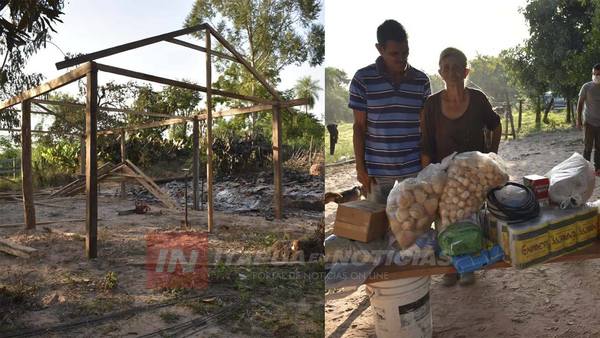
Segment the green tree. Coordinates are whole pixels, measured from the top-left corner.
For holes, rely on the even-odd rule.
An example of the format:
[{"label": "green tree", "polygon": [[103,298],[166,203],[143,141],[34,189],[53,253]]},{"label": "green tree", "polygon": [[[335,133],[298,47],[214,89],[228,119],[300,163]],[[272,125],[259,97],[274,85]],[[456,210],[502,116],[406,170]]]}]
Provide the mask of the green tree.
[{"label": "green tree", "polygon": [[325,72],[325,120],[326,124],[341,122],[353,122],[353,114],[351,109],[347,107],[349,95],[348,88],[348,84],[350,81],[347,75],[343,70],[332,67],[326,67]]},{"label": "green tree", "polygon": [[[567,98],[567,110],[566,121],[570,123],[572,115],[572,101],[577,95],[582,83],[583,75],[589,79],[591,65],[584,66],[582,62],[586,59],[583,55],[589,54],[588,49],[598,49],[599,40],[591,41],[588,37],[594,28],[593,21],[598,12],[598,1],[568,0],[531,0],[522,11],[529,24],[530,30],[530,38],[526,41],[527,49],[532,55],[537,67],[540,71],[536,73],[537,77],[549,84],[549,89]],[[589,68],[585,72],[583,68]]]},{"label": "green tree", "polygon": [[[279,73],[287,65],[299,65],[307,61],[314,66],[321,64],[324,56],[324,30],[318,19],[322,4],[317,0],[254,0],[233,1],[225,0],[196,0],[192,9],[185,22],[185,26],[193,26],[207,21],[230,42],[268,82],[275,86],[280,82]],[[216,58],[214,63],[219,75],[214,85],[217,88],[229,90],[243,94],[264,97],[270,96],[260,83],[239,63]],[[215,103],[223,103],[227,105],[240,105],[236,100],[215,98]],[[257,118],[266,114],[251,114],[253,127]],[[216,50],[223,51],[223,47],[216,43]],[[235,119],[246,119],[245,115]]]},{"label": "green tree", "polygon": [[54,25],[58,22],[62,22],[59,18],[62,14],[63,0],[28,1],[18,0],[5,0],[0,2],[0,99],[6,99],[28,88],[39,84],[42,78],[42,74],[27,74],[23,71],[29,58],[50,40],[50,31],[54,31]]},{"label": "green tree", "polygon": [[475,58],[469,61],[471,71],[468,78],[468,85],[481,90],[486,93],[492,102],[494,104],[508,100],[512,100],[516,94],[515,88],[509,81],[508,75],[504,59],[498,56],[491,56],[477,55]]},{"label": "green tree", "polygon": [[308,102],[305,108],[305,112],[308,113],[308,108],[312,109],[315,103],[319,97],[319,91],[323,90],[319,85],[319,80],[313,80],[310,76],[306,76],[297,80],[296,84],[294,87],[294,91],[297,98],[308,98]]},{"label": "green tree", "polygon": [[538,75],[542,70],[528,46],[518,46],[510,49],[503,50],[499,56],[503,59],[505,64],[509,82],[516,86],[519,94],[529,100],[534,109],[536,115],[535,122],[538,127],[541,125],[541,99],[544,93],[548,88],[548,83]]}]

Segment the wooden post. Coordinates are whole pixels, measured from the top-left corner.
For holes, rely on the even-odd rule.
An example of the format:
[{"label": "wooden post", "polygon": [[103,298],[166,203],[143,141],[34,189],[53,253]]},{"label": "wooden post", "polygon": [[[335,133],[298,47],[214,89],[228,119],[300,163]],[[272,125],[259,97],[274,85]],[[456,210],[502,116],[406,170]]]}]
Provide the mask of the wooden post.
[{"label": "wooden post", "polygon": [[282,183],[281,160],[281,146],[282,142],[281,129],[281,122],[280,109],[278,105],[273,105],[272,124],[272,145],[273,153],[272,157],[273,159],[274,181],[274,213],[276,219],[282,219]]},{"label": "wooden post", "polygon": [[22,151],[21,162],[22,184],[22,189],[24,212],[24,217],[26,229],[35,229],[36,225],[34,201],[33,200],[32,164],[31,157],[31,104],[30,100],[24,100],[22,104],[21,133]]},{"label": "wooden post", "polygon": [[87,258],[97,258],[97,217],[98,213],[97,196],[97,159],[96,146],[97,116],[97,68],[94,62],[87,76],[87,91],[85,120],[86,122],[86,181],[86,235],[85,250]]},{"label": "wooden post", "polygon": [[205,33],[206,53],[206,99],[207,117],[206,121],[207,129],[207,204],[208,226],[208,233],[212,232],[214,220],[213,217],[213,167],[212,158],[213,152],[212,145],[213,141],[212,134],[212,92],[211,49],[211,33],[209,29],[206,29]]},{"label": "wooden post", "polygon": [[[193,189],[193,210],[199,210],[198,188],[199,182],[199,121],[196,116],[193,121],[192,145],[193,147],[193,161],[192,165],[193,177],[192,181]],[[186,183],[187,186],[187,180]]]},{"label": "wooden post", "polygon": [[85,136],[84,134],[80,139],[80,173],[81,175],[85,175],[86,171],[85,170],[86,148],[86,145]]},{"label": "wooden post", "polygon": [[[127,134],[125,130],[126,129],[122,129],[120,135],[120,145],[121,157],[121,161],[123,164],[127,160],[126,147],[126,140]],[[124,180],[123,180],[120,185],[121,192],[120,193],[120,197],[124,199],[127,197],[126,190],[126,184]]]},{"label": "wooden post", "polygon": [[16,178],[17,172],[17,159],[15,158],[12,159],[13,171],[13,180],[17,179]]}]

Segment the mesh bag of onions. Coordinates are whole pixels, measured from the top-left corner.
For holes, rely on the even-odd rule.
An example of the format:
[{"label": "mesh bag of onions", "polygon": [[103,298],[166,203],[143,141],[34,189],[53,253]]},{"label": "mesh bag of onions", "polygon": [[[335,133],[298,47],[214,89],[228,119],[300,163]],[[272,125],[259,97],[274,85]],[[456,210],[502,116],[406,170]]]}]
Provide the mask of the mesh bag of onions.
[{"label": "mesh bag of onions", "polygon": [[440,164],[431,164],[422,170],[416,178],[409,178],[395,184],[388,197],[386,211],[390,225],[390,228],[401,248],[405,249],[411,246],[421,234],[430,229],[438,208],[438,203],[443,191],[447,176],[444,166]]},{"label": "mesh bag of onions", "polygon": [[497,155],[493,153],[484,154],[477,151],[459,153],[454,157],[448,168],[448,177],[439,202],[439,210],[441,221],[438,231],[443,231],[448,225],[467,218],[480,209],[484,202],[487,194],[490,189],[505,185],[509,178],[503,160]]}]

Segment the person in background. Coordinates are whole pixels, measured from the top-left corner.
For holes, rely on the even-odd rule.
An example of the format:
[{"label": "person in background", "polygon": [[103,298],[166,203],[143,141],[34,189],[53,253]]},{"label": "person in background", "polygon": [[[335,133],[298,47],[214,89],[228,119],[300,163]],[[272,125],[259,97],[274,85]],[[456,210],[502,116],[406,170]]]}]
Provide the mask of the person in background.
[{"label": "person in background", "polygon": [[[484,93],[475,89],[465,87],[465,80],[469,72],[466,55],[456,48],[448,47],[441,52],[439,60],[439,73],[445,83],[445,88],[429,97],[425,103],[421,120],[422,138],[421,142],[422,162],[423,168],[430,163],[438,163],[445,157],[455,152],[479,151],[497,153],[502,131],[500,118],[494,111],[488,99]],[[446,274],[443,278],[443,284],[447,286],[455,285],[459,278],[458,274]],[[468,285],[475,282],[473,273],[460,275],[460,285]],[[484,129],[491,131],[491,148],[487,149],[485,140]]]},{"label": "person in background", "polygon": [[[591,157],[592,149],[594,150],[594,158],[595,172],[596,176],[600,176],[600,63],[596,63],[592,69],[592,81],[585,83],[580,90],[577,108],[577,114],[576,127],[580,130],[583,126],[584,132],[584,151],[583,155],[586,160],[590,161]],[[582,118],[582,111],[583,113],[583,121]]]},{"label": "person in background", "polygon": [[419,126],[420,113],[426,99],[431,93],[430,82],[426,74],[412,67],[408,62],[409,49],[407,33],[402,25],[394,20],[387,20],[378,27],[376,48],[380,55],[374,63],[357,71],[350,84],[349,107],[354,110],[353,141],[358,181],[362,184],[369,200],[385,204],[389,193],[396,181],[416,175],[421,169],[419,141],[421,137]]}]

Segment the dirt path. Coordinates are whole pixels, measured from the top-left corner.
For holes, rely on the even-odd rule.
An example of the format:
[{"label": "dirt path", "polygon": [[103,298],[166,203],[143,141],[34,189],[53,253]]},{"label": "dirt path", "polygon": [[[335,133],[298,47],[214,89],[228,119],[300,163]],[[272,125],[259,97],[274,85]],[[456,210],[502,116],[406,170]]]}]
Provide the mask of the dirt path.
[{"label": "dirt path", "polygon": [[[35,232],[26,232],[18,228],[0,228],[0,237],[35,248],[40,254],[31,258],[17,258],[0,252],[0,337],[10,330],[26,330],[80,320],[89,316],[100,316],[135,307],[176,299],[181,296],[199,295],[198,299],[155,310],[144,312],[45,336],[64,337],[86,336],[93,337],[136,337],[219,311],[237,299],[244,302],[230,311],[224,319],[193,336],[215,337],[274,336],[307,336],[318,337],[323,335],[323,291],[321,279],[309,273],[322,271],[322,267],[313,265],[278,267],[223,264],[209,267],[209,287],[203,290],[161,289],[146,289],[145,257],[146,253],[145,234],[154,231],[182,230],[183,210],[170,211],[157,204],[151,204],[152,212],[162,211],[162,215],[135,215],[117,216],[117,211],[135,207],[131,196],[125,200],[115,197],[115,187],[108,184],[101,187],[99,201],[98,258],[93,260],[84,259],[84,245],[81,239],[45,231],[41,225]],[[287,209],[285,220],[270,220],[263,216],[215,212],[215,229],[209,236],[209,263],[215,260],[216,255],[234,254],[243,259],[257,253],[268,253],[274,242],[297,239],[316,231],[322,212]],[[85,202],[83,195],[44,201],[55,206],[42,205],[36,206],[37,221],[84,218]],[[22,204],[0,201],[0,224],[19,223],[23,220]],[[49,224],[50,230],[84,234],[84,222]],[[207,228],[205,211],[190,211],[190,221],[194,231],[203,231]],[[285,273],[302,272],[306,278],[285,279]],[[106,283],[113,275],[116,283]]]},{"label": "dirt path", "polygon": [[[441,276],[432,276],[431,299],[435,337],[600,337],[600,313],[597,309],[600,299],[600,259],[579,262],[548,264],[519,271],[512,268],[477,272],[477,283],[470,287],[456,286],[447,289],[441,285]],[[581,132],[569,131],[534,135],[516,141],[502,142],[499,153],[507,162],[512,180],[519,182],[524,174],[542,174],[577,151],[581,153],[583,149]],[[363,286],[351,295],[338,300],[326,295],[325,316],[325,337],[376,337],[369,304]],[[353,164],[340,167],[326,168],[326,191],[341,190],[355,185]],[[326,232],[330,233],[336,207],[331,202],[326,208]],[[599,182],[597,183],[592,200],[600,198]]]}]

